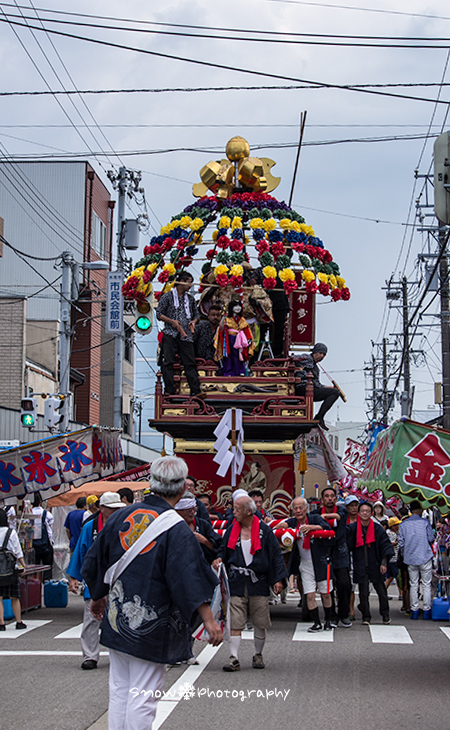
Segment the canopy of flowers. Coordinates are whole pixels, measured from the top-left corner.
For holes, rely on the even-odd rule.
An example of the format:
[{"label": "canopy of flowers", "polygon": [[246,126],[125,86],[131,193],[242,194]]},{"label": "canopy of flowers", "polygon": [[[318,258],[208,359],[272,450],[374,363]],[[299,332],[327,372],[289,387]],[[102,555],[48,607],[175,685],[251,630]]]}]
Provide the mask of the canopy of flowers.
[{"label": "canopy of flowers", "polygon": [[243,284],[244,269],[249,260],[248,250],[252,245],[256,249],[264,287],[269,290],[282,285],[287,293],[298,288],[294,269],[301,269],[306,290],[329,296],[335,301],[350,299],[350,293],[331,254],[304,219],[287,205],[264,193],[234,193],[230,198],[223,200],[213,196],[206,196],[187,207],[167,225],[161,228],[161,235],[153,237],[144,250],[144,256],[123,285],[124,298],[142,301],[152,290],[152,283],[155,278],[168,290],[173,286],[177,272],[188,267],[198,252],[206,226],[214,223],[216,227],[212,234],[213,247],[206,252],[206,261],[202,268],[202,280],[223,288],[230,286],[239,289]]}]

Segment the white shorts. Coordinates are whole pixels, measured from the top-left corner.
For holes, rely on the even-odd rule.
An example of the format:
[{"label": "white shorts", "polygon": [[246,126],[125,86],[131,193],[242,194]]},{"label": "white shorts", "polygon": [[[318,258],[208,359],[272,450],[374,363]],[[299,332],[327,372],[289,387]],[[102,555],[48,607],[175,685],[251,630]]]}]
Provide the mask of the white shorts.
[{"label": "white shorts", "polygon": [[[312,593],[316,593],[316,585],[320,594],[327,594],[327,580],[316,582],[313,565],[312,561],[302,561],[300,564],[300,572],[304,594]],[[329,588],[330,593],[333,589],[332,578],[330,579]]]}]

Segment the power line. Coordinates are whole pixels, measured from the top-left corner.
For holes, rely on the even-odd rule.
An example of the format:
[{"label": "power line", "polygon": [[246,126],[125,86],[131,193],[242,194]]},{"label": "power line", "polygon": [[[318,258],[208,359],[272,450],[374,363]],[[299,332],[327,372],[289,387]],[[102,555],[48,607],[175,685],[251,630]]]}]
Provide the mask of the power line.
[{"label": "power line", "polygon": [[[102,46],[126,50],[153,56],[211,68],[242,73],[276,79],[280,79],[300,83],[308,83],[320,88],[335,89],[388,97],[405,99],[417,101],[434,102],[435,100],[424,97],[413,97],[405,94],[401,94],[364,88],[356,88],[344,85],[313,81],[284,75],[233,66],[225,64],[197,59],[145,49],[135,47],[103,40],[97,38],[87,37],[52,29],[45,32]],[[7,22],[11,25],[29,28],[42,32],[42,28],[13,20],[0,18],[0,22]]]}]

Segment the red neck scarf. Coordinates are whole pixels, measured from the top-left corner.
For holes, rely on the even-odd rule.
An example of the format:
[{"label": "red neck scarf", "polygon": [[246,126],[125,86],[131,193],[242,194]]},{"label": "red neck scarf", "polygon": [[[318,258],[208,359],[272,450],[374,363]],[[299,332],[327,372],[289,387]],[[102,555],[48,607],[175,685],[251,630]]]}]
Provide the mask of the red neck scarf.
[{"label": "red neck scarf", "polygon": [[[250,552],[253,556],[257,550],[261,550],[261,544],[259,527],[260,521],[258,517],[254,514],[251,529],[251,547]],[[228,542],[227,547],[234,550],[241,533],[241,524],[234,519],[232,526]]]},{"label": "red neck scarf", "polygon": [[[331,528],[335,527],[336,520],[334,519],[328,519],[326,520]],[[324,505],[322,508],[321,515],[325,514],[330,513],[330,510],[328,510]],[[334,505],[333,509],[331,511],[333,513],[337,513],[337,505]]]},{"label": "red neck scarf", "polygon": [[[356,539],[356,548],[364,546],[364,539],[362,526],[359,514],[357,518]],[[375,526],[373,520],[371,519],[367,528],[365,544],[368,545],[375,542]]]},{"label": "red neck scarf", "polygon": [[[303,541],[302,548],[306,550],[310,549],[311,533],[309,532],[303,536]],[[305,524],[309,524],[309,520],[308,515],[307,515]],[[298,521],[298,528],[302,526],[300,524]]]}]

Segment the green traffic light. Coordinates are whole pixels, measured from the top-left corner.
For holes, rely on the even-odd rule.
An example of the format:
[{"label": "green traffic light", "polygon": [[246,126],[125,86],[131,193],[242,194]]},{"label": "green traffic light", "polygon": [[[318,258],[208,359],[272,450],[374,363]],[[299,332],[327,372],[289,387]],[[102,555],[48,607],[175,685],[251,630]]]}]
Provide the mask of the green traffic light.
[{"label": "green traffic light", "polygon": [[22,424],[25,426],[30,427],[35,425],[34,419],[33,415],[29,414],[23,414],[22,417]]},{"label": "green traffic light", "polygon": [[152,329],[152,323],[151,319],[145,316],[140,316],[136,321],[135,325],[137,330],[140,332],[145,333]]}]

